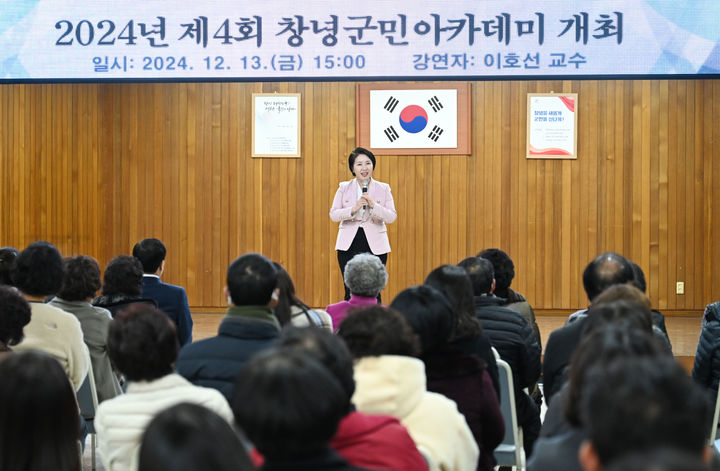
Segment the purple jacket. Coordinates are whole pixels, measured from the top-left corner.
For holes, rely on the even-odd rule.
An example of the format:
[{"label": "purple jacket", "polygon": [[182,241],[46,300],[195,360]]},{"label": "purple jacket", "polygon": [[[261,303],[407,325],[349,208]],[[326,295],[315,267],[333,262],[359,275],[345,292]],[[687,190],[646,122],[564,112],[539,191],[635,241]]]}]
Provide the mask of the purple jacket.
[{"label": "purple jacket", "polygon": [[370,307],[378,304],[376,297],[366,297],[354,295],[351,295],[350,300],[328,305],[326,308],[326,312],[332,317],[334,331],[337,331],[342,321],[349,313],[351,309],[357,308]]}]

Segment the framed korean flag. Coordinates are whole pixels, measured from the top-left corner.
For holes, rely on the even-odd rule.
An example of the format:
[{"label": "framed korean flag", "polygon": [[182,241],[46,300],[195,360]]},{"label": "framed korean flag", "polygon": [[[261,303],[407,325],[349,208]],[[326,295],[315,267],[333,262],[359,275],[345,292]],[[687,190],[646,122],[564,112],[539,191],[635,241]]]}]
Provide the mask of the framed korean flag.
[{"label": "framed korean flag", "polygon": [[357,88],[358,108],[357,125],[359,145],[370,148],[377,155],[470,154],[470,83],[415,83],[413,84],[358,84]]}]

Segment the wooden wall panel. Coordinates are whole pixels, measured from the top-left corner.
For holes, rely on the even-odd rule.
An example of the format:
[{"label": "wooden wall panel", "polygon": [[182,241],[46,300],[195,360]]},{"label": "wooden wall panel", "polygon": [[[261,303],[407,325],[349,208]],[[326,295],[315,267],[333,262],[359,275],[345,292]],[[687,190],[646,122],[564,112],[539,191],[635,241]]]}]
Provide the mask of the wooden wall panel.
[{"label": "wooden wall panel", "polygon": [[[152,236],[164,239],[169,250],[166,280],[185,286],[194,307],[223,306],[222,290],[227,263],[242,253],[257,250],[284,264],[294,278],[300,296],[313,306],[323,306],[341,297],[342,285],[333,248],[337,229],[327,216],[338,182],[349,178],[346,156],[355,144],[355,82],[294,83],[84,84],[0,85],[0,244],[21,247],[36,239],[52,240],[66,255],[82,253],[95,256],[103,266],[115,255],[129,252],[137,239]],[[720,245],[713,242],[720,220],[720,133],[720,80],[572,81],[473,82],[472,156],[379,156],[375,177],[392,185],[399,216],[389,231],[393,251],[389,259],[390,279],[385,298],[389,300],[404,287],[420,283],[435,265],[456,262],[486,247],[503,247],[516,262],[515,286],[538,309],[575,309],[587,304],[580,280],[585,265],[599,252],[612,249],[633,259],[645,269],[652,303],[665,311],[702,309],[706,303],[720,299]],[[578,92],[578,160],[528,160],[524,158],[526,137],[526,93]],[[302,93],[302,159],[250,159],[252,92]],[[675,282],[685,281],[686,295],[675,295]]]}]

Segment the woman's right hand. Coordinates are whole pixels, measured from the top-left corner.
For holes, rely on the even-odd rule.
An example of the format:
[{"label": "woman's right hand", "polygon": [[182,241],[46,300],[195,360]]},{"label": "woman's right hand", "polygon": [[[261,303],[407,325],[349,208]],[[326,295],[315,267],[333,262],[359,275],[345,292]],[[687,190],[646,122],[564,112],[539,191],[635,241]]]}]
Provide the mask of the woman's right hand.
[{"label": "woman's right hand", "polygon": [[352,215],[355,215],[362,207],[365,203],[364,199],[361,196],[356,202],[351,211]]}]

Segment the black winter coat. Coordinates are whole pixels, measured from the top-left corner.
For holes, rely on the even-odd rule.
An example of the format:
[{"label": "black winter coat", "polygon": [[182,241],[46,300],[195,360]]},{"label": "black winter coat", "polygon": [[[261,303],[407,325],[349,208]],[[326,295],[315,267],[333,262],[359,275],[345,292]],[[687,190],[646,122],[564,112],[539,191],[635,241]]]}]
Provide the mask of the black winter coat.
[{"label": "black winter coat", "polygon": [[517,312],[502,306],[504,299],[492,296],[474,296],[476,317],[483,323],[483,331],[488,337],[502,359],[508,362],[513,372],[514,383],[516,391],[529,387],[535,384],[539,378],[541,370],[541,348],[531,327],[521,314]]},{"label": "black winter coat", "polygon": [[718,381],[720,377],[720,301],[706,306],[702,322],[701,334],[699,339],[692,372],[693,378],[699,383],[707,388],[717,391],[718,387]]}]

